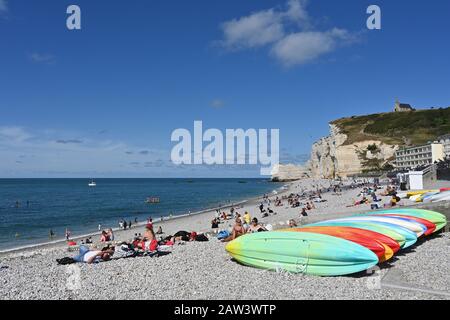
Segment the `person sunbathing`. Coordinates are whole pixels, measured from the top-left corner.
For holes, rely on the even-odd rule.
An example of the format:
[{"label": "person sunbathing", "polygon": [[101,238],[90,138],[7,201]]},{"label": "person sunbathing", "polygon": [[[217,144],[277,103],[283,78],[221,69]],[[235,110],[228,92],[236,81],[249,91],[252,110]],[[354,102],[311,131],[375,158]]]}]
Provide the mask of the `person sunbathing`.
[{"label": "person sunbathing", "polygon": [[233,228],[230,236],[220,241],[224,242],[228,242],[233,240],[239,237],[240,236],[244,235],[246,231],[242,225],[241,219],[236,219],[235,222],[235,224]]},{"label": "person sunbathing", "polygon": [[201,242],[205,241],[209,241],[208,237],[204,234],[197,234],[197,232],[178,231],[178,232],[173,235],[174,236],[170,235],[163,239],[159,242],[160,244],[171,245],[178,243],[197,241]]},{"label": "person sunbathing", "polygon": [[156,251],[158,246],[158,242],[156,239],[155,233],[154,232],[152,226],[148,225],[146,225],[144,233],[142,239],[138,239],[133,242],[133,245],[138,248],[145,251]]},{"label": "person sunbathing", "polygon": [[297,227],[297,224],[294,219],[290,219],[292,220],[289,220],[289,226],[290,228]]},{"label": "person sunbathing", "polygon": [[267,231],[267,229],[258,223],[258,219],[257,218],[253,218],[249,227],[247,230],[247,233],[251,233]]},{"label": "person sunbathing", "polygon": [[110,240],[110,239],[106,231],[103,230],[101,234],[100,242],[105,243],[105,242],[109,242]]},{"label": "person sunbathing", "polygon": [[102,261],[109,261],[114,253],[114,248],[112,248],[108,246],[104,248],[101,250],[90,249],[89,247],[85,246],[81,246],[80,248],[80,252],[77,256],[73,258],[76,262],[81,262],[89,264]]}]

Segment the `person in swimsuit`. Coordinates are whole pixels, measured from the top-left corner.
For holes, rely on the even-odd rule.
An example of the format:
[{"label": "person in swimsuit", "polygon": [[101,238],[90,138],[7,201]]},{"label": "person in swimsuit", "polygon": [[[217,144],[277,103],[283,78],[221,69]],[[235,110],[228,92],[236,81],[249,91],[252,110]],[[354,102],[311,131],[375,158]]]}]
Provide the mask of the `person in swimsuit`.
[{"label": "person in swimsuit", "polygon": [[235,221],[235,224],[233,228],[232,232],[230,236],[222,240],[222,242],[228,242],[233,240],[240,236],[244,235],[246,231],[242,225],[242,220],[237,218]]},{"label": "person in swimsuit", "polygon": [[253,218],[249,227],[247,231],[247,233],[251,233],[267,231],[267,229],[263,227],[263,226],[258,223],[258,219],[257,218]]}]

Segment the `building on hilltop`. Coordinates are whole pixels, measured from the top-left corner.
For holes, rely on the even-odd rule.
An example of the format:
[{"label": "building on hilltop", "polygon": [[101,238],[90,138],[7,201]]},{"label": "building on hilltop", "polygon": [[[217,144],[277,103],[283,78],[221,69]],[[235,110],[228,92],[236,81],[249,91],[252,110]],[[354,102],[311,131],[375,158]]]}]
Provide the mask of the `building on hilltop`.
[{"label": "building on hilltop", "polygon": [[397,100],[394,107],[394,112],[406,112],[415,111],[415,109],[410,106],[412,105],[408,104],[405,104],[401,103]]}]

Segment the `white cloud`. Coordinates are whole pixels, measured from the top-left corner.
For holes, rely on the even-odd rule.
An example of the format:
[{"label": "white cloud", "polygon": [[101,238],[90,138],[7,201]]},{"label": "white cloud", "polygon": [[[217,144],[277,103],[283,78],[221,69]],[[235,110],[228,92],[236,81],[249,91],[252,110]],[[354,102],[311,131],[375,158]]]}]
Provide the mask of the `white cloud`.
[{"label": "white cloud", "polygon": [[210,107],[214,108],[215,109],[219,109],[224,107],[225,106],[225,102],[223,100],[219,99],[215,99],[210,102]]},{"label": "white cloud", "polygon": [[280,39],[284,36],[284,31],[280,15],[272,9],[270,10],[257,12],[248,16],[226,22],[222,24],[224,36],[223,46],[229,49],[240,49],[260,47],[274,42]]},{"label": "white cloud", "polygon": [[8,4],[6,0],[0,0],[0,14],[4,13],[8,11]]},{"label": "white cloud", "polygon": [[[288,67],[305,64],[315,60],[324,54],[332,52],[341,45],[349,42],[354,36],[344,29],[334,28],[330,30],[321,31],[312,29],[313,22],[306,10],[307,0],[288,0],[286,5],[283,10],[273,8],[253,13],[247,16],[236,19],[223,23],[222,27],[224,39],[221,43],[225,48],[233,50],[255,48],[270,45],[270,55],[283,65]],[[293,31],[286,32],[288,29]]]},{"label": "white cloud", "polygon": [[48,54],[35,53],[37,52],[30,54],[29,56],[32,61],[38,63],[53,63],[55,60],[55,56]]},{"label": "white cloud", "polygon": [[[66,139],[65,136],[71,136],[75,133],[50,130],[32,131],[16,126],[0,126],[0,152],[1,156],[0,167],[0,177],[29,176],[88,176],[90,172],[105,173],[112,175],[118,172],[123,165],[135,160],[124,152],[131,149],[144,150],[143,146],[130,145],[120,141],[102,140],[93,139],[84,136],[80,139]],[[170,153],[166,150],[148,149],[148,161],[157,160]],[[129,173],[130,175],[142,173],[144,166],[140,168],[128,168],[125,174]],[[76,136],[83,136],[79,132]]]},{"label": "white cloud", "polygon": [[33,136],[24,130],[22,127],[12,126],[2,126],[4,127],[0,127],[0,140],[7,140],[15,143],[20,142],[30,139]]},{"label": "white cloud", "polygon": [[292,20],[293,21],[295,21],[299,23],[307,24],[309,21],[309,16],[305,8],[307,3],[307,1],[306,0],[300,1],[302,0],[289,0],[287,4],[288,8],[286,12],[285,11],[285,16]]},{"label": "white cloud", "polygon": [[350,36],[346,30],[338,29],[334,29],[326,32],[319,32],[315,31],[294,33],[287,36],[275,44],[270,52],[284,65],[287,66],[299,65],[307,63],[316,59],[320,56],[335,50],[339,43],[350,39]]}]

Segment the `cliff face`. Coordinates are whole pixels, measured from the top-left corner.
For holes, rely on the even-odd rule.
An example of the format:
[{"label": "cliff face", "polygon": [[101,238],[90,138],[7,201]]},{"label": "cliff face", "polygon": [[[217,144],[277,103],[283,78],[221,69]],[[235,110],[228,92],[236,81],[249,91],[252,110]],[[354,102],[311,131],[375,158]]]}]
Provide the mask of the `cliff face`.
[{"label": "cliff face", "polygon": [[439,136],[450,133],[450,108],[444,108],[419,110],[407,112],[392,112],[342,118],[330,123],[330,135],[320,140],[313,145],[310,159],[305,167],[294,168],[280,165],[280,176],[285,180],[293,180],[302,178],[300,172],[312,178],[335,178],[339,177],[343,178],[366,171],[377,171],[394,159],[396,150],[402,145],[419,145],[435,139]]},{"label": "cliff face", "polygon": [[330,124],[330,135],[320,140],[313,145],[309,167],[312,178],[336,178],[338,177],[345,178],[351,175],[360,173],[365,170],[375,169],[379,169],[393,158],[398,147],[397,145],[390,145],[376,139],[361,141],[350,144],[346,144],[348,136],[342,133],[336,125]]},{"label": "cliff face", "polygon": [[309,169],[303,166],[302,166],[290,164],[286,165],[279,165],[275,166],[273,171],[272,174],[272,181],[279,182],[283,182],[299,180],[305,178],[309,177],[310,173]]}]

